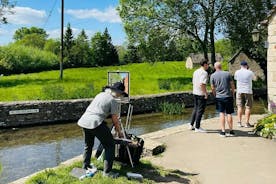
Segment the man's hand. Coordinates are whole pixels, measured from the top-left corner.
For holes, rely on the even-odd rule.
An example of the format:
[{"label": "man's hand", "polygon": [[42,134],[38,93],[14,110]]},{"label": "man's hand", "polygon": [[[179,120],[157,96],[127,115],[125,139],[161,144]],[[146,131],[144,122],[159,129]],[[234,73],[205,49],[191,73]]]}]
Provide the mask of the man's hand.
[{"label": "man's hand", "polygon": [[208,99],[208,94],[206,93],[204,98],[207,99]]},{"label": "man's hand", "polygon": [[122,132],[120,131],[118,131],[118,137],[120,138],[124,138],[124,136]]}]

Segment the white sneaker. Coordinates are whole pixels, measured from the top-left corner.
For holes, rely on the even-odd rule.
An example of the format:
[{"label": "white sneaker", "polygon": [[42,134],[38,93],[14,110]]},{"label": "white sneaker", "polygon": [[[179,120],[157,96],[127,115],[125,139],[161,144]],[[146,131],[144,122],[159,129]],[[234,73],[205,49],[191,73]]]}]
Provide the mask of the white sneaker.
[{"label": "white sneaker", "polygon": [[194,130],[195,129],[194,126],[193,127],[190,123],[188,126],[189,131],[190,130]]},{"label": "white sneaker", "polygon": [[201,128],[197,128],[199,129],[195,128],[195,132],[200,133],[206,133],[206,130]]}]

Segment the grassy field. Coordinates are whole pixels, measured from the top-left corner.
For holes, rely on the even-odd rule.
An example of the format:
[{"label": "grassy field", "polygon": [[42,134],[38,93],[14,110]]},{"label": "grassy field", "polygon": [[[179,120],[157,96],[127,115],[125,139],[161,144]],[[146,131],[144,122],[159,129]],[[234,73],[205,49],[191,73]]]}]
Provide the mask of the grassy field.
[{"label": "grassy field", "polygon": [[154,94],[167,92],[188,90],[192,90],[192,74],[194,70],[185,69],[185,62],[157,62],[153,64],[147,63],[132,64],[120,66],[89,68],[64,69],[64,78],[61,82],[59,79],[59,71],[50,71],[37,73],[6,76],[0,77],[0,101],[11,101],[34,100],[68,99],[86,98],[93,97],[107,84],[107,71],[129,71],[131,80],[130,84],[131,88],[130,93],[133,95]]},{"label": "grassy field", "polygon": [[[167,170],[163,168],[152,165],[149,161],[141,161],[143,162],[134,168],[127,166],[123,166],[115,161],[113,168],[114,171],[120,173],[120,177],[116,179],[112,179],[107,177],[102,176],[101,172],[97,172],[97,174],[91,178],[87,178],[81,181],[73,177],[69,174],[74,167],[81,167],[82,163],[78,161],[70,166],[61,166],[55,170],[48,170],[38,174],[27,181],[26,184],[70,184],[86,184],[90,183],[97,184],[137,184],[141,182],[133,180],[128,180],[126,176],[126,172],[131,172],[138,173],[142,174],[144,178],[143,183],[151,184],[156,183],[162,183],[177,182],[186,184],[191,182],[191,177],[192,179],[193,174],[187,173],[177,170]],[[102,171],[103,169],[103,163],[93,160],[93,162],[98,169]]]}]

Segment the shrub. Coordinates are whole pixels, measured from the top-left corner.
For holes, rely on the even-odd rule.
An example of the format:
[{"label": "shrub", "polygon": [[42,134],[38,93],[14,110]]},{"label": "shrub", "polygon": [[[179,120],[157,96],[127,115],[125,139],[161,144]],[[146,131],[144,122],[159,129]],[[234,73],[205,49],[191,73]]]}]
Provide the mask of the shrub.
[{"label": "shrub", "polygon": [[2,73],[6,75],[12,74],[37,72],[45,70],[49,70],[57,68],[59,61],[57,56],[51,52],[43,51],[37,48],[30,47],[19,45],[13,44],[6,46],[0,47],[0,73]]},{"label": "shrub", "polygon": [[160,105],[160,110],[164,113],[170,115],[179,115],[184,113],[185,104],[173,103],[171,103],[165,102]]},{"label": "shrub", "polygon": [[67,97],[71,99],[87,98],[92,98],[94,94],[94,85],[92,84],[87,84],[83,87],[77,88],[71,93],[72,94]]},{"label": "shrub", "polygon": [[270,138],[270,139],[275,136],[276,136],[276,114],[272,114],[274,115],[271,115],[259,121],[256,126],[254,130],[255,132],[256,133],[261,136],[266,138]]},{"label": "shrub", "polygon": [[171,88],[170,83],[170,81],[166,80],[160,80],[159,83],[159,89],[169,90]]},{"label": "shrub", "polygon": [[56,100],[67,99],[67,95],[68,96],[64,89],[64,87],[60,85],[56,84],[52,84],[52,85],[43,86],[42,89],[43,98],[51,100]]}]

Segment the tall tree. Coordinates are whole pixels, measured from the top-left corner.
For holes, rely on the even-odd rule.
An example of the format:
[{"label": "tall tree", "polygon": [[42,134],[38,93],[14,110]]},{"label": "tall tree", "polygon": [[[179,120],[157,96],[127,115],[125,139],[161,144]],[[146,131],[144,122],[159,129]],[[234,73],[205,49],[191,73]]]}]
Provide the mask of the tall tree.
[{"label": "tall tree", "polygon": [[15,12],[12,11],[12,8],[14,8],[14,4],[16,3],[12,2],[8,1],[10,0],[0,0],[0,24],[4,24],[8,23],[7,14],[11,14]]},{"label": "tall tree", "polygon": [[106,66],[119,64],[119,59],[117,51],[115,47],[112,43],[112,41],[107,29],[105,29],[104,33],[97,32],[91,39],[91,46],[92,58],[94,65],[102,66]]},{"label": "tall tree", "polygon": [[74,45],[75,44],[73,35],[73,31],[71,27],[70,23],[68,23],[65,31],[64,38],[64,65],[67,67],[72,67],[73,65],[73,58],[71,50]]},{"label": "tall tree", "polygon": [[45,42],[44,46],[44,50],[47,51],[49,51],[57,55],[60,55],[60,44],[61,46],[60,40],[53,39],[49,39]]},{"label": "tall tree", "polygon": [[88,36],[86,34],[84,30],[82,30],[75,40],[75,44],[73,45],[71,49],[72,55],[72,64],[75,66],[73,67],[90,66],[92,65],[90,58],[90,48],[88,40]]},{"label": "tall tree", "polygon": [[226,27],[225,33],[232,43],[232,46],[236,49],[242,49],[246,53],[255,59],[260,65],[266,74],[266,50],[263,44],[266,39],[267,34],[266,30],[261,30],[260,43],[253,43],[251,32],[256,28],[258,28],[259,23],[266,18],[267,14],[270,10],[273,5],[270,0],[257,0],[253,1],[249,0],[237,0],[235,1],[230,1],[230,5],[229,9],[230,11],[229,16],[225,17]]},{"label": "tall tree", "polygon": [[201,46],[203,52],[206,59],[208,59],[208,48],[210,42],[210,49],[212,53],[212,63],[215,57],[214,36],[216,29],[220,26],[219,21],[222,17],[227,16],[227,5],[226,0],[120,0],[119,12],[124,24],[125,29],[130,41],[138,44],[142,44],[148,40],[150,33],[160,33],[161,30],[171,36],[168,39],[180,37],[187,35],[197,41]]},{"label": "tall tree", "polygon": [[35,34],[40,35],[40,37],[44,39],[45,40],[46,40],[48,36],[45,30],[41,28],[36,27],[32,27],[28,28],[26,27],[22,27],[18,29],[14,32],[13,39],[17,41],[22,39],[26,36],[31,34]]}]

